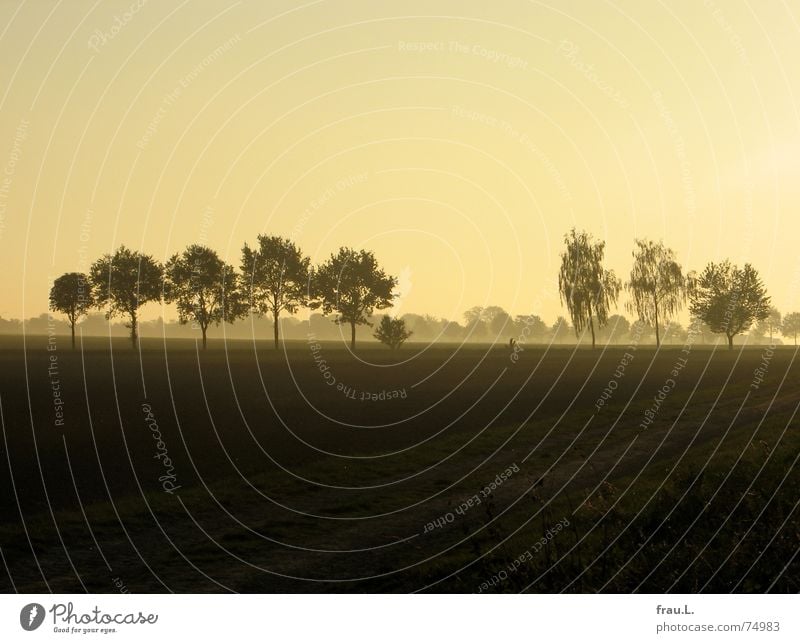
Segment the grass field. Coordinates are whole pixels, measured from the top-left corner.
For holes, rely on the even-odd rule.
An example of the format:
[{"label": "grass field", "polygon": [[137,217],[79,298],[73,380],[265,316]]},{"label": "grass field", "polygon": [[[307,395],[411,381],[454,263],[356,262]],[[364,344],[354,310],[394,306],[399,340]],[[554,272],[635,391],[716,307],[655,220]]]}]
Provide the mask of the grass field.
[{"label": "grass field", "polygon": [[212,342],[204,353],[191,341],[145,339],[137,352],[123,339],[88,339],[73,353],[65,337],[49,348],[47,337],[0,339],[2,423],[0,590],[25,592],[408,591],[464,592],[799,591],[800,541],[797,408],[800,403],[800,368],[794,347],[727,349],[699,346],[615,348],[525,347],[514,362],[507,347],[409,344],[397,353],[366,345],[355,356],[339,346],[292,343],[276,353],[267,342]]}]

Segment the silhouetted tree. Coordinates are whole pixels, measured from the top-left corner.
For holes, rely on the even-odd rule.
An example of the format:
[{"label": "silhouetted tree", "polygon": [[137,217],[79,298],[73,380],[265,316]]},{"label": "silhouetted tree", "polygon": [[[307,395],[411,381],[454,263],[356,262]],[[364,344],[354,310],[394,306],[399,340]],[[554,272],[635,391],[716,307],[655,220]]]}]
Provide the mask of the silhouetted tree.
[{"label": "silhouetted tree", "polygon": [[800,313],[796,312],[786,314],[783,318],[782,328],[781,330],[782,334],[787,337],[792,336],[796,347],[797,344],[797,336],[800,332]]},{"label": "silhouetted tree", "polygon": [[429,326],[428,322],[424,316],[412,313],[407,313],[402,315],[401,319],[403,320],[407,328],[413,331],[418,338],[428,338],[432,332]]},{"label": "silhouetted tree", "polygon": [[378,265],[373,253],[363,250],[359,251],[343,247],[327,261],[317,268],[313,275],[313,291],[316,305],[321,305],[325,315],[335,311],[338,315],[334,321],[338,324],[349,324],[351,328],[351,349],[355,351],[356,325],[369,324],[368,318],[373,314],[374,309],[383,309],[391,307],[394,296],[393,290],[397,284],[396,278],[387,275]]},{"label": "silhouetted tree", "polygon": [[570,336],[572,332],[568,321],[563,316],[559,316],[551,328],[551,341],[555,343],[563,343],[566,338]]},{"label": "silhouetted tree", "polygon": [[491,326],[495,319],[499,317],[506,319],[508,316],[506,311],[501,306],[491,305],[493,306],[488,306],[482,309],[481,315],[481,319],[490,326]]},{"label": "silhouetted tree", "polygon": [[638,344],[647,343],[649,339],[655,336],[655,329],[649,324],[641,320],[635,320],[630,326],[628,334],[630,343]]},{"label": "silhouetted tree", "polygon": [[[713,333],[707,323],[698,317],[691,315],[688,329],[688,333],[695,338],[699,338],[700,344],[707,344],[709,339],[709,335],[712,335]],[[692,283],[693,284],[696,277],[692,272]],[[689,296],[691,295],[691,290],[688,290]]]},{"label": "silhouetted tree", "polygon": [[0,334],[17,334],[20,330],[21,323],[19,319],[11,318],[13,319],[5,319],[0,316]]},{"label": "silhouetted tree", "polygon": [[201,331],[203,348],[206,348],[208,327],[224,321],[231,323],[244,312],[243,302],[237,290],[237,277],[232,266],[224,263],[213,249],[199,245],[191,245],[183,253],[173,255],[166,264],[164,271],[164,296],[166,302],[176,304],[180,324],[195,322]]},{"label": "silhouetted tree", "polygon": [[319,339],[335,340],[340,334],[333,321],[324,315],[319,313],[312,313],[309,317],[309,332]]},{"label": "silhouetted tree", "polygon": [[243,248],[241,267],[243,286],[243,291],[252,310],[261,314],[271,314],[273,318],[274,340],[275,350],[279,345],[279,317],[282,311],[294,314],[300,306],[308,305],[310,259],[303,256],[298,247],[290,240],[277,236],[258,235],[258,248],[252,250],[246,243]]},{"label": "silhouetted tree", "polygon": [[770,307],[768,316],[764,319],[759,321],[756,327],[758,333],[762,336],[769,334],[770,344],[772,344],[774,333],[779,332],[781,328],[781,314],[776,307]]},{"label": "silhouetted tree", "polygon": [[431,332],[440,332],[441,330],[447,322],[447,320],[438,318],[434,316],[429,314],[423,315],[424,321],[428,326]]},{"label": "silhouetted tree", "polygon": [[464,339],[467,330],[458,323],[459,322],[443,320],[442,336],[444,339],[454,341]]},{"label": "silhouetted tree", "polygon": [[559,274],[559,290],[562,303],[566,305],[575,328],[576,336],[588,325],[591,331],[592,347],[596,347],[594,319],[596,316],[599,328],[605,325],[611,305],[616,302],[621,288],[621,282],[611,270],[606,270],[603,266],[604,249],[605,243],[601,241],[594,241],[589,233],[577,231],[573,228],[565,237],[566,248],[561,257],[561,266]]},{"label": "silhouetted tree", "polygon": [[106,317],[110,319],[115,316],[127,316],[129,321],[127,326],[130,330],[130,338],[135,348],[137,343],[138,333],[138,309],[148,302],[160,301],[162,289],[162,267],[151,256],[127,249],[122,245],[113,255],[104,255],[91,266],[90,278],[93,286],[93,294],[96,304],[101,307],[107,306]]},{"label": "silhouetted tree", "polygon": [[659,325],[661,320],[667,321],[670,317],[678,312],[686,298],[686,281],[680,265],[675,259],[673,250],[665,247],[661,241],[657,243],[647,240],[635,240],[637,248],[633,253],[634,261],[629,282],[625,285],[632,298],[628,304],[629,311],[637,314],[641,320],[654,327],[657,347],[660,343],[660,334]]},{"label": "silhouetted tree", "polygon": [[714,333],[723,333],[727,337],[729,350],[733,348],[733,339],[736,335],[748,330],[753,323],[765,319],[770,313],[770,298],[756,270],[748,262],[741,268],[733,265],[727,260],[720,263],[711,262],[705,268],[692,282],[690,290],[690,309],[692,314],[705,322]]},{"label": "silhouetted tree", "polygon": [[407,329],[404,320],[400,319],[393,319],[388,315],[384,315],[373,336],[393,350],[399,348],[413,333]]},{"label": "silhouetted tree", "polygon": [[407,313],[401,316],[408,329],[413,332],[417,340],[423,339],[428,340],[433,339],[440,335],[445,325],[444,321],[430,315],[420,315],[411,313]]},{"label": "silhouetted tree", "polygon": [[515,329],[516,334],[524,341],[528,341],[535,340],[540,342],[544,341],[549,329],[543,320],[538,315],[532,314],[530,315],[517,315],[514,321]]},{"label": "silhouetted tree", "polygon": [[484,321],[484,308],[480,306],[475,306],[464,312],[464,318],[467,325],[473,324],[479,321]]},{"label": "silhouetted tree", "polygon": [[471,336],[475,337],[479,337],[489,333],[495,338],[506,331],[512,330],[511,328],[513,321],[509,314],[501,307],[493,305],[486,307],[476,306],[471,308],[464,313],[467,329]]},{"label": "silhouetted tree", "polygon": [[623,315],[615,314],[608,317],[605,327],[598,335],[608,343],[621,343],[626,340],[631,326],[630,322]]},{"label": "silhouetted tree", "polygon": [[491,319],[487,320],[491,334],[495,339],[507,332],[514,332],[513,325],[513,321],[511,317],[506,311],[499,307],[491,307],[491,309],[497,308],[497,310],[492,312]]},{"label": "silhouetted tree", "polygon": [[485,320],[485,308],[476,306],[464,312],[466,338],[464,339],[468,340],[483,339],[488,333],[488,326]]},{"label": "silhouetted tree", "polygon": [[670,321],[666,326],[664,330],[664,334],[662,339],[662,343],[681,344],[687,341],[688,337],[688,331],[679,323],[675,321]]},{"label": "silhouetted tree", "polygon": [[71,330],[71,341],[72,349],[75,349],[75,326],[78,319],[87,314],[94,304],[94,299],[92,294],[88,276],[77,272],[73,272],[64,274],[56,279],[51,288],[49,298],[49,306],[50,310],[64,313],[67,317]]}]

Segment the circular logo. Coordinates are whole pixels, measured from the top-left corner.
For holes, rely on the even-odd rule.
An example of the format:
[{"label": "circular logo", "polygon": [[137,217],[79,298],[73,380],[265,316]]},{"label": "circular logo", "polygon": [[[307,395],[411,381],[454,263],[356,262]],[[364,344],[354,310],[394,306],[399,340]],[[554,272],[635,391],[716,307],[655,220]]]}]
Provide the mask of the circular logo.
[{"label": "circular logo", "polygon": [[22,608],[20,615],[20,623],[23,629],[27,631],[31,631],[35,630],[43,623],[45,615],[44,607],[40,604],[36,603],[30,603]]}]

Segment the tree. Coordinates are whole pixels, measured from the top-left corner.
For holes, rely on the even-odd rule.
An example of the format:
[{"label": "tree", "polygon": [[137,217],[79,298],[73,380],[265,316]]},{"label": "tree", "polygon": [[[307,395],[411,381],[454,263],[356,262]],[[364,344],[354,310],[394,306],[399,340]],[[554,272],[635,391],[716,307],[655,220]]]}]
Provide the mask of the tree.
[{"label": "tree", "polygon": [[786,337],[791,336],[793,337],[795,346],[797,345],[797,336],[800,332],[800,313],[796,312],[789,313],[783,317],[783,320],[781,332]]},{"label": "tree", "polygon": [[630,326],[628,334],[629,340],[631,343],[636,345],[648,343],[648,340],[655,335],[655,330],[651,325],[641,320],[636,319]]},{"label": "tree", "polygon": [[675,321],[670,321],[665,328],[662,343],[681,344],[685,343],[689,337],[688,331],[679,323]]},{"label": "tree", "polygon": [[563,316],[559,316],[551,328],[552,343],[563,343],[571,334],[569,323]]},{"label": "tree", "polygon": [[509,331],[514,332],[513,325],[513,321],[510,315],[504,310],[501,307],[497,312],[493,314],[490,320],[487,320],[492,337],[496,339],[506,332]]},{"label": "tree", "polygon": [[113,255],[104,255],[91,266],[90,277],[93,287],[93,294],[96,304],[101,307],[107,306],[106,316],[108,320],[115,316],[127,316],[129,320],[127,326],[130,330],[131,341],[136,347],[138,336],[138,309],[146,303],[160,300],[162,289],[162,267],[151,256],[127,249],[122,245]]},{"label": "tree", "polygon": [[462,340],[466,334],[466,330],[457,322],[453,321],[443,320],[444,322],[441,334],[444,339],[453,341]]},{"label": "tree", "polygon": [[473,324],[479,321],[484,320],[484,308],[480,306],[475,306],[464,312],[464,318],[467,325]]},{"label": "tree", "polygon": [[383,309],[391,307],[394,296],[393,290],[397,284],[397,279],[387,275],[378,265],[373,253],[363,250],[359,251],[349,248],[343,247],[314,271],[313,280],[314,304],[321,305],[324,313],[328,314],[335,311],[337,315],[335,324],[349,324],[351,328],[351,349],[355,351],[356,327],[365,324],[370,325],[368,319],[373,313],[374,309]]},{"label": "tree", "polygon": [[384,315],[379,325],[374,334],[374,337],[394,351],[401,346],[413,333],[407,330],[403,319],[392,318],[388,315]]},{"label": "tree", "polygon": [[406,313],[401,317],[409,330],[413,332],[417,340],[423,339],[427,340],[434,339],[440,336],[445,324],[442,320],[430,315],[421,315],[410,313]]},{"label": "tree", "polygon": [[770,344],[773,344],[773,337],[774,333],[779,332],[781,328],[781,314],[776,307],[770,307],[768,316],[759,322],[756,327],[757,331],[761,336],[769,334]]},{"label": "tree", "polygon": [[465,340],[473,340],[483,338],[488,334],[488,326],[486,322],[486,316],[485,309],[480,306],[476,306],[464,312],[466,335]]},{"label": "tree", "polygon": [[244,312],[240,296],[237,290],[237,277],[232,266],[224,263],[213,249],[199,245],[191,245],[183,253],[172,256],[167,263],[164,270],[164,298],[167,303],[175,302],[181,325],[191,321],[197,324],[202,334],[202,345],[205,350],[207,339],[207,330],[210,325],[218,325],[221,321],[232,322]]},{"label": "tree", "polygon": [[537,315],[531,314],[529,315],[518,315],[515,319],[515,324],[518,335],[522,341],[530,341],[532,338],[539,342],[543,342],[549,330],[545,322]]},{"label": "tree", "polygon": [[49,306],[50,310],[63,313],[67,316],[71,331],[71,342],[73,351],[75,347],[75,327],[77,320],[87,314],[94,305],[94,299],[92,295],[88,275],[76,272],[70,272],[58,277],[51,288],[49,298]]},{"label": "tree", "polygon": [[623,315],[615,314],[608,317],[605,328],[597,335],[608,343],[623,343],[627,337],[631,326],[629,321]]},{"label": "tree", "polygon": [[612,271],[603,268],[604,248],[605,242],[599,241],[595,242],[589,234],[583,231],[579,232],[573,228],[565,237],[566,248],[561,257],[561,266],[559,274],[559,290],[562,303],[566,305],[575,328],[576,336],[588,326],[591,331],[592,347],[595,348],[595,316],[599,327],[605,326],[611,305],[615,303],[621,289],[621,282]]},{"label": "tree", "polygon": [[482,309],[481,319],[491,327],[495,320],[499,318],[504,320],[508,318],[507,312],[501,306],[491,305],[493,306],[488,306]]},{"label": "tree", "polygon": [[700,275],[693,280],[690,291],[690,306],[691,314],[705,322],[713,333],[723,333],[727,337],[729,350],[733,348],[733,337],[748,330],[752,324],[768,317],[770,309],[770,298],[756,270],[748,262],[741,268],[732,264],[727,260],[720,263],[710,262]]},{"label": "tree", "polygon": [[687,330],[689,336],[694,338],[699,337],[700,343],[704,345],[708,343],[708,335],[713,333],[707,323],[706,323],[701,319],[691,314],[689,326]]},{"label": "tree", "polygon": [[317,313],[312,313],[309,317],[309,332],[315,337],[319,339],[334,340],[340,335],[336,327],[332,321],[324,315]]},{"label": "tree", "polygon": [[274,339],[275,350],[279,348],[279,317],[282,311],[294,314],[299,307],[308,305],[310,259],[303,256],[298,247],[290,240],[277,236],[258,235],[258,248],[252,250],[246,243],[242,250],[241,272],[245,291],[251,310],[261,314],[271,314],[273,319]]},{"label": "tree", "polygon": [[633,251],[634,263],[626,288],[632,297],[627,307],[631,312],[636,313],[642,321],[654,327],[657,347],[661,344],[659,326],[661,319],[666,321],[680,310],[686,298],[686,281],[680,265],[675,259],[673,250],[665,247],[661,241],[657,243],[647,240],[636,240],[637,249]]},{"label": "tree", "polygon": [[489,332],[495,338],[512,327],[513,321],[509,314],[501,307],[493,305],[487,307],[475,306],[465,312],[464,315],[467,327],[473,335],[483,335]]}]

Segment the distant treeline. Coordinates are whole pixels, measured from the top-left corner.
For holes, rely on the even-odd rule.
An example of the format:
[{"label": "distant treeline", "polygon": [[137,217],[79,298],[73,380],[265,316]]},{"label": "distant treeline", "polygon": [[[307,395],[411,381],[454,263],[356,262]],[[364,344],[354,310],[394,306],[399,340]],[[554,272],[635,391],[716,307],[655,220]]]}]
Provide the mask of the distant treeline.
[{"label": "distant treeline", "polygon": [[[499,306],[475,307],[464,314],[464,323],[410,314],[398,319],[374,313],[395,307],[398,279],[384,271],[371,251],[343,247],[317,266],[291,240],[277,236],[259,235],[255,246],[243,245],[239,270],[224,262],[211,247],[191,245],[162,264],[149,255],[123,247],[94,261],[88,274],[68,272],[54,280],[49,297],[50,308],[67,316],[74,348],[77,324],[88,334],[99,334],[101,327],[91,310],[104,310],[106,319],[121,317],[135,347],[139,333],[189,337],[199,331],[205,348],[208,329],[223,324],[226,337],[268,337],[266,317],[270,320],[275,349],[281,336],[287,339],[342,339],[341,326],[349,326],[350,346],[355,349],[357,327],[365,325],[374,329],[373,337],[395,350],[411,336],[416,341],[539,343],[575,343],[589,337],[592,347],[598,343],[685,343],[690,334],[673,320],[687,303],[692,320],[692,341],[706,341],[706,335],[724,336],[730,349],[737,334],[774,339],[779,332],[795,341],[800,331],[800,312],[782,316],[774,306],[756,269],[746,262],[742,267],[727,261],[708,263],[702,271],[684,272],[673,251],[660,242],[636,238],[630,277],[624,281],[604,265],[605,242],[573,228],[565,237],[558,276],[559,295],[570,319],[560,317],[550,326],[535,314],[512,317]],[[139,308],[152,301],[176,305],[179,325],[188,326],[193,333],[164,322],[139,322]],[[637,319],[632,323],[619,314],[611,314],[623,290],[629,295],[625,307]],[[305,308],[312,313],[309,321],[300,321],[290,316]],[[24,327],[29,332],[46,332],[40,319]],[[103,323],[102,334],[115,333],[117,327]]]},{"label": "distant treeline", "polygon": [[[500,307],[490,306],[485,308],[476,307],[466,312],[462,323],[432,316],[407,313],[399,317],[413,334],[408,342],[441,342],[508,343],[512,340],[532,344],[561,344],[592,343],[587,331],[577,338],[574,329],[563,316],[549,325],[537,315],[510,315]],[[308,341],[310,337],[323,341],[349,340],[331,317],[313,312],[307,320],[285,315],[279,322],[281,336],[288,341]],[[605,326],[597,332],[598,344],[652,344],[655,340],[655,328],[636,320],[632,322],[623,315],[611,315]],[[210,336],[220,338],[256,340],[272,339],[273,321],[258,315],[251,315],[232,324],[222,323]],[[200,338],[200,331],[189,324],[159,319],[138,322],[140,337]],[[77,331],[84,336],[128,337],[131,329],[123,322],[109,320],[101,313],[92,313],[76,324]],[[24,334],[70,336],[70,324],[50,313],[24,320]],[[689,341],[689,329],[675,321],[662,328],[664,345],[682,345]],[[694,320],[692,343],[709,345],[726,343],[724,337],[714,333],[704,324]],[[753,328],[748,335],[748,343],[759,344],[782,343],[775,335],[770,341],[767,327],[760,325]],[[23,320],[0,318],[0,335],[23,334]],[[376,327],[380,321],[380,316],[375,315],[368,320]],[[371,336],[364,341],[378,342]]]}]

